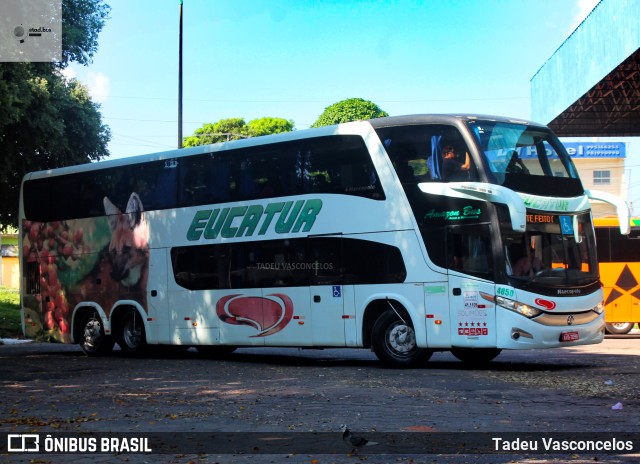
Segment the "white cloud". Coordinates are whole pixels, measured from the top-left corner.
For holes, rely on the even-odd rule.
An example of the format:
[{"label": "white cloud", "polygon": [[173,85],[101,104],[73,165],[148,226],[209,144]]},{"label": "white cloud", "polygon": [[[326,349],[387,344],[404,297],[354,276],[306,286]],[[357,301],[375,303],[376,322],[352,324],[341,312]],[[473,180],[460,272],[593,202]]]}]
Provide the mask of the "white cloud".
[{"label": "white cloud", "polygon": [[68,68],[64,68],[61,72],[64,77],[68,80],[70,80],[76,78],[77,76],[75,72],[71,67],[66,67]]},{"label": "white cloud", "polygon": [[108,98],[110,90],[110,82],[108,77],[104,74],[100,72],[96,73],[92,72],[89,72],[86,79],[87,80],[86,84],[89,90],[90,95],[95,102],[102,103],[106,102]]},{"label": "white cloud", "polygon": [[574,17],[574,29],[585,19],[600,1],[601,0],[578,0],[576,7],[577,11]]}]

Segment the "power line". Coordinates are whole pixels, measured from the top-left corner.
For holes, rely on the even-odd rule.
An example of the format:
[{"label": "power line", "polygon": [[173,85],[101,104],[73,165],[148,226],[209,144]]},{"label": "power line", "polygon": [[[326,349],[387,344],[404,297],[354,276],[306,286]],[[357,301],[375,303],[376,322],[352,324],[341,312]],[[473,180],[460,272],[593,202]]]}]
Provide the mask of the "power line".
[{"label": "power line", "polygon": [[[493,101],[530,100],[530,96],[523,97],[512,96],[508,97],[479,97],[436,99],[411,99],[389,100],[376,100],[377,103],[419,103],[442,102],[484,101]],[[324,104],[332,102],[328,99],[318,100],[275,100],[253,99],[214,99],[192,98],[184,98],[185,101],[225,103],[320,103]],[[177,98],[167,97],[122,96],[112,95],[104,95],[104,97],[120,99],[143,100],[152,100],[177,101]]]}]

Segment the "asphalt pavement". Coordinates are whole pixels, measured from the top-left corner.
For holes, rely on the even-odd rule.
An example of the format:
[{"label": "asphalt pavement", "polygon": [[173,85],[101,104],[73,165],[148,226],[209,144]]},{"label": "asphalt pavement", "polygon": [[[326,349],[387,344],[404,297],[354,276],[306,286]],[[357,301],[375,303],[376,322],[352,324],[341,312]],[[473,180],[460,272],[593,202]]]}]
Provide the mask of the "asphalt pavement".
[{"label": "asphalt pavement", "polygon": [[[136,437],[157,437],[155,453],[38,454],[12,453],[1,457],[6,462],[111,462],[328,463],[365,462],[372,463],[453,463],[640,462],[640,453],[563,452],[549,455],[522,449],[515,453],[491,453],[486,440],[497,437],[510,444],[520,437],[540,441],[543,437],[560,440],[573,436],[633,441],[637,451],[640,444],[640,336],[607,338],[603,344],[583,347],[503,353],[487,367],[466,367],[448,353],[436,353],[424,368],[403,370],[383,368],[372,353],[363,349],[305,350],[285,348],[241,349],[224,359],[209,359],[192,350],[175,355],[127,358],[117,351],[107,358],[86,358],[76,346],[36,343],[8,343],[0,347],[0,431],[7,435],[28,433],[56,437],[101,437],[129,433]],[[342,441],[339,428],[342,424],[379,445],[363,448],[355,455]],[[437,443],[427,454],[416,451],[416,439]],[[447,438],[453,441],[456,451],[445,447]]]}]

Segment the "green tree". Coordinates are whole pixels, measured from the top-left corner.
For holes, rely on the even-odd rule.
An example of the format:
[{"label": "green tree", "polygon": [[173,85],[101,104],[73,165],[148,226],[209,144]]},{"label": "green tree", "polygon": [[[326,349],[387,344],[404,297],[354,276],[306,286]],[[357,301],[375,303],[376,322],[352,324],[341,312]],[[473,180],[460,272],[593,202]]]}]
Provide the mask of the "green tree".
[{"label": "green tree", "polygon": [[287,120],[282,118],[266,117],[250,120],[247,126],[247,131],[250,137],[260,136],[280,133],[294,131],[294,122],[291,120]]},{"label": "green tree", "polygon": [[214,123],[206,123],[201,127],[195,130],[192,136],[183,138],[183,147],[190,147],[204,145],[232,140],[236,140],[247,137],[246,130],[246,124],[243,118],[226,118]]},{"label": "green tree", "polygon": [[201,127],[195,130],[192,136],[185,137],[183,140],[183,147],[190,147],[246,138],[292,131],[294,127],[293,121],[287,120],[282,118],[266,117],[250,120],[247,124],[243,118],[233,118],[223,119],[214,123],[206,123]]},{"label": "green tree", "polygon": [[110,7],[101,0],[62,0],[62,51],[63,65],[65,66],[72,61],[84,65],[91,64],[93,55],[98,51],[98,37],[110,12]]},{"label": "green tree", "polygon": [[[98,104],[92,102],[85,87],[77,81],[64,78],[60,71],[73,61],[86,65],[90,63],[97,48],[97,37],[106,20],[110,8],[101,0],[62,0],[62,27],[63,61],[59,63],[0,63],[0,151],[3,163],[0,172],[0,229],[18,225],[18,208],[21,179],[28,172],[90,162],[108,156],[107,144],[110,138],[110,130],[102,122]],[[70,192],[70,201],[74,195]]]},{"label": "green tree", "polygon": [[375,104],[370,101],[359,98],[350,98],[328,106],[315,122],[310,127],[318,127],[325,126],[347,122],[363,120],[389,116],[389,114],[381,109]]}]

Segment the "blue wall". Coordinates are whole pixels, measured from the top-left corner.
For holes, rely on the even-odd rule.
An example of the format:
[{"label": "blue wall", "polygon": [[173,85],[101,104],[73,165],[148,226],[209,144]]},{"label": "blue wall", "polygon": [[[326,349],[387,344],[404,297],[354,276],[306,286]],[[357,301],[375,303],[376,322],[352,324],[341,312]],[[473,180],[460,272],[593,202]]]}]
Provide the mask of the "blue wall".
[{"label": "blue wall", "polygon": [[531,80],[531,120],[547,124],[582,96],[640,47],[640,0],[602,0],[591,13],[538,71]]}]

